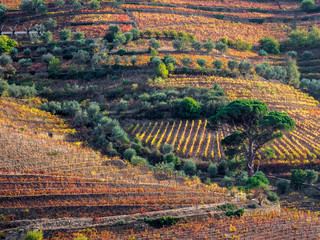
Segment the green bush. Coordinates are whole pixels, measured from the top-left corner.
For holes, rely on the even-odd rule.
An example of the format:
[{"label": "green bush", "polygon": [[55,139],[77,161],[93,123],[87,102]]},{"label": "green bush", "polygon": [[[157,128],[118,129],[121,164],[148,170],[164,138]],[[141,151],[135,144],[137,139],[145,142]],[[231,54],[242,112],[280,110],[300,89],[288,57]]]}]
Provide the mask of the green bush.
[{"label": "green bush", "polygon": [[280,53],[280,45],[278,41],[273,37],[269,36],[267,36],[259,41],[261,48],[265,50],[267,53],[274,54],[276,55]]},{"label": "green bush", "polygon": [[183,168],[184,171],[187,175],[192,176],[196,174],[197,168],[195,162],[191,161],[193,160],[188,160],[184,163]]},{"label": "green bush", "polygon": [[224,176],[223,180],[222,181],[223,186],[227,187],[227,188],[231,186],[232,186],[232,178],[227,176]]},{"label": "green bush", "polygon": [[313,53],[310,51],[304,51],[302,55],[302,58],[305,60],[311,60],[312,56],[313,58]]},{"label": "green bush", "polygon": [[223,65],[222,61],[219,59],[218,59],[213,62],[213,66],[217,68],[217,69],[221,69]]},{"label": "green bush", "polygon": [[166,154],[170,153],[174,151],[174,146],[173,148],[172,144],[165,143],[162,147],[162,150],[164,154]]},{"label": "green bush", "polygon": [[25,237],[26,240],[41,240],[43,239],[43,235],[42,231],[36,230],[32,230],[34,231],[28,231]]},{"label": "green bush", "polygon": [[240,186],[245,186],[248,180],[248,176],[247,172],[241,172],[236,178],[236,184]]},{"label": "green bush", "polygon": [[307,177],[307,173],[303,170],[299,169],[294,169],[292,170],[291,171],[291,182],[290,186],[294,189],[297,190],[301,190],[303,188],[303,184]]},{"label": "green bush", "polygon": [[264,57],[268,56],[268,54],[265,50],[261,49],[258,54],[260,55],[258,56]]},{"label": "green bush", "polygon": [[221,52],[222,53],[226,53],[228,51],[228,47],[227,44],[220,42],[218,42],[215,47],[215,49]]},{"label": "green bush", "polygon": [[176,218],[172,217],[168,216],[170,217],[163,217],[155,219],[149,219],[145,218],[144,221],[151,226],[157,228],[162,228],[164,226],[171,226],[177,223],[180,219],[181,218]]},{"label": "green bush", "polygon": [[279,202],[279,198],[276,193],[270,191],[268,192],[267,193],[267,198],[269,201],[278,203]]},{"label": "green bush", "polygon": [[218,168],[218,173],[221,175],[225,175],[226,173],[227,167],[228,169],[227,162],[224,160],[223,160],[219,163]]},{"label": "green bush", "polygon": [[0,53],[8,53],[14,48],[18,46],[17,42],[14,40],[5,35],[0,35]]},{"label": "green bush", "polygon": [[129,160],[129,162],[132,158],[133,157],[137,155],[136,151],[134,149],[130,148],[129,148],[125,150],[124,153],[124,159]]},{"label": "green bush", "polygon": [[301,3],[300,8],[305,11],[310,9],[315,6],[315,1],[313,0],[303,0]]},{"label": "green bush", "polygon": [[289,57],[293,58],[297,58],[297,52],[295,51],[289,51],[288,54]]},{"label": "green bush", "polygon": [[208,171],[208,175],[210,178],[214,178],[216,177],[218,173],[218,169],[216,165],[211,163],[210,164],[207,171]]},{"label": "green bush", "polygon": [[197,64],[201,67],[205,67],[207,63],[208,62],[204,59],[198,58],[197,60]]},{"label": "green bush", "polygon": [[146,166],[148,165],[148,161],[144,158],[138,156],[134,156],[130,159],[132,160],[130,161],[133,166]]},{"label": "green bush", "polygon": [[217,206],[217,209],[225,211],[232,211],[236,209],[236,206],[234,204],[230,203],[228,203],[221,205]]},{"label": "green bush", "polygon": [[156,75],[163,78],[167,78],[169,74],[169,70],[168,72],[166,65],[162,62],[160,62],[156,70]]},{"label": "green bush", "polygon": [[247,188],[251,189],[254,188],[261,187],[263,185],[267,185],[267,186],[269,185],[269,181],[268,180],[265,176],[264,174],[259,172],[260,173],[257,173],[253,176],[249,178],[248,179],[247,183],[246,184]]},{"label": "green bush", "polygon": [[281,194],[285,194],[289,188],[289,182],[287,180],[281,179],[283,180],[278,180],[276,183],[276,185],[278,190]]},{"label": "green bush", "polygon": [[4,95],[9,89],[10,86],[9,85],[7,82],[7,81],[0,80],[0,97]]},{"label": "green bush", "polygon": [[306,179],[306,183],[311,184],[313,184],[318,181],[318,172],[314,170],[307,170],[305,171],[307,175],[305,181]]},{"label": "green bush", "polygon": [[226,216],[233,217],[231,216],[240,217],[245,213],[245,209],[243,208],[242,208],[240,209],[239,209],[235,211],[228,211],[226,212]]},{"label": "green bush", "polygon": [[201,113],[201,107],[199,103],[192,98],[190,97],[185,97],[179,104],[179,116],[183,118],[192,119],[199,118]]}]

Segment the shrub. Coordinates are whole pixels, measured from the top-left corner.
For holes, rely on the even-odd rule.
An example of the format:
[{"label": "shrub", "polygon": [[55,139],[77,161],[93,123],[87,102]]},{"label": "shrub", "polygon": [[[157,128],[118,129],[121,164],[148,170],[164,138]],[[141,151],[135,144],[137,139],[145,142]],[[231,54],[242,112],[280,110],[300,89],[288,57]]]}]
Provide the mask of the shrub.
[{"label": "shrub", "polygon": [[204,59],[198,58],[197,60],[197,64],[201,67],[205,67],[207,63],[208,62]]},{"label": "shrub", "polygon": [[248,180],[248,176],[247,172],[241,172],[236,178],[236,184],[240,186],[245,186]]},{"label": "shrub", "polygon": [[34,231],[28,231],[25,237],[26,240],[41,240],[43,239],[43,235],[42,231],[36,230],[32,230]]},{"label": "shrub", "polygon": [[76,51],[78,52],[73,53],[73,57],[72,60],[79,64],[83,64],[88,63],[88,62],[90,59],[90,55],[87,51],[81,50]]},{"label": "shrub", "polygon": [[223,65],[222,61],[219,59],[218,59],[213,62],[213,66],[217,68],[217,69],[221,69]]},{"label": "shrub", "polygon": [[285,194],[289,188],[289,182],[287,180],[281,179],[283,180],[278,180],[276,183],[276,185],[278,190],[281,194]]},{"label": "shrub", "polygon": [[218,173],[221,175],[225,175],[227,168],[227,162],[224,160],[220,162],[218,166]]},{"label": "shrub", "polygon": [[293,58],[297,58],[297,52],[295,51],[289,51],[288,54],[289,57]]},{"label": "shrub", "polygon": [[72,34],[70,29],[64,29],[62,30],[58,33],[59,40],[60,39],[62,41],[69,41],[71,38]]},{"label": "shrub", "polygon": [[144,221],[151,226],[157,228],[163,228],[165,226],[171,226],[177,223],[180,219],[181,218],[176,218],[172,217],[168,216],[170,217],[163,217],[156,219],[149,219],[145,218]]},{"label": "shrub", "polygon": [[248,179],[247,183],[246,184],[247,188],[250,189],[254,188],[258,188],[264,185],[269,186],[269,182],[268,180],[263,173],[256,173],[255,175],[249,178]]},{"label": "shrub", "polygon": [[136,57],[135,55],[131,57],[130,60],[131,64],[134,66],[138,61],[137,55]]},{"label": "shrub", "polygon": [[223,180],[222,181],[223,186],[227,187],[227,188],[231,186],[232,186],[232,178],[227,176],[224,176]]},{"label": "shrub", "polygon": [[226,53],[228,51],[228,47],[227,44],[220,42],[218,42],[215,47],[215,49],[221,52],[222,53]]},{"label": "shrub", "polygon": [[0,65],[2,66],[6,66],[12,64],[12,60],[10,56],[5,54],[4,54],[0,56]]},{"label": "shrub", "polygon": [[206,49],[207,52],[212,52],[215,46],[213,42],[211,41],[207,41],[203,44],[203,48]]},{"label": "shrub", "polygon": [[210,178],[214,178],[216,177],[218,173],[218,169],[216,165],[211,163],[210,164],[207,171],[208,171],[208,175]]},{"label": "shrub", "polygon": [[15,57],[18,56],[19,53],[17,48],[14,48],[10,50],[10,55],[11,57]]},{"label": "shrub", "polygon": [[144,158],[137,156],[133,156],[131,159],[131,164],[134,166],[146,166],[148,163],[148,161]]},{"label": "shrub", "polygon": [[18,62],[19,65],[23,67],[33,66],[32,65],[32,60],[28,58],[29,59],[20,59]]},{"label": "shrub", "polygon": [[6,81],[0,80],[0,97],[4,95],[9,89],[9,85]]},{"label": "shrub", "polygon": [[305,60],[309,60],[313,57],[313,53],[310,51],[304,51],[302,55],[302,58]]},{"label": "shrub", "polygon": [[63,0],[55,0],[54,5],[56,7],[61,7],[65,5],[65,1]]},{"label": "shrub", "polygon": [[100,2],[96,0],[92,0],[89,5],[90,8],[95,10],[100,9],[101,5],[100,7]]},{"label": "shrub", "polygon": [[249,73],[253,66],[252,65],[250,62],[242,62],[244,61],[240,62],[240,63],[238,68],[241,73],[245,75]]},{"label": "shrub", "polygon": [[196,164],[191,160],[188,160],[184,163],[183,168],[184,172],[188,175],[191,176],[195,175],[197,170]]},{"label": "shrub", "polygon": [[229,39],[228,43],[236,49],[242,51],[249,51],[251,50],[253,46],[252,43],[243,41],[242,39],[237,39],[237,41],[233,44],[232,44]]},{"label": "shrub", "polygon": [[53,77],[57,77],[61,70],[61,63],[59,59],[55,57],[52,57],[48,65],[48,69],[49,75]]},{"label": "shrub", "polygon": [[37,48],[36,52],[38,55],[42,55],[46,53],[47,51],[48,50],[44,47],[40,47],[38,48]]},{"label": "shrub", "polygon": [[265,50],[261,49],[258,54],[260,55],[258,56],[264,57],[268,56],[268,54]]},{"label": "shrub", "polygon": [[149,46],[152,48],[157,49],[161,47],[161,45],[159,41],[154,38],[151,38],[149,41]]},{"label": "shrub", "polygon": [[176,155],[172,152],[165,154],[164,158],[164,162],[167,163],[172,163],[176,166],[180,165],[181,163],[180,158],[178,156],[174,156]]},{"label": "shrub", "polygon": [[301,190],[303,188],[303,184],[306,179],[307,175],[307,174],[304,170],[298,169],[295,169],[291,170],[291,182],[290,186],[294,189],[297,190]]},{"label": "shrub", "polygon": [[84,126],[88,124],[90,122],[88,114],[86,110],[83,110],[81,109],[77,111],[73,119],[73,123],[74,122],[76,126]]},{"label": "shrub", "polygon": [[174,146],[173,148],[172,144],[165,143],[162,147],[162,150],[164,154],[166,154],[170,153],[174,151]]},{"label": "shrub", "polygon": [[202,47],[202,46],[201,42],[197,41],[193,41],[191,44],[191,47],[196,51],[200,51]]},{"label": "shrub", "polygon": [[245,213],[245,209],[243,208],[242,208],[240,209],[239,209],[235,211],[228,211],[226,212],[226,216],[233,217],[231,216],[240,217]]},{"label": "shrub", "polygon": [[128,102],[122,99],[121,98],[120,103],[119,101],[116,105],[116,112],[119,113],[127,110],[128,106]]},{"label": "shrub", "polygon": [[67,101],[69,102],[64,102],[62,105],[62,113],[67,116],[73,116],[77,113],[76,112],[80,110],[80,104],[76,101]]},{"label": "shrub", "polygon": [[236,60],[232,60],[228,62],[228,66],[231,71],[234,71],[237,67],[238,69],[239,64]]},{"label": "shrub", "polygon": [[269,201],[278,203],[279,202],[279,198],[276,193],[272,192],[268,191],[270,192],[267,192],[267,198]]},{"label": "shrub", "polygon": [[24,48],[23,55],[26,57],[30,57],[31,56],[31,52],[30,48],[26,48],[25,50]]},{"label": "shrub", "polygon": [[2,16],[6,13],[8,9],[5,4],[0,3],[0,16]]},{"label": "shrub", "polygon": [[313,0],[303,0],[301,3],[300,8],[305,11],[310,9],[315,6],[315,1]]},{"label": "shrub", "polygon": [[162,62],[161,62],[156,69],[156,75],[163,78],[167,78],[169,74],[169,70],[168,72],[166,65]]},{"label": "shrub", "polygon": [[269,36],[267,36],[259,41],[260,45],[267,53],[274,54],[276,55],[280,53],[280,45],[278,41],[273,37]]},{"label": "shrub", "polygon": [[44,43],[50,43],[48,42],[52,41],[53,36],[52,38],[52,32],[50,31],[45,31],[47,32],[43,32],[41,38]]},{"label": "shrub", "polygon": [[130,148],[129,148],[125,150],[124,155],[124,159],[129,160],[129,162],[132,158],[132,157],[137,155],[136,151],[134,149]]},{"label": "shrub", "polygon": [[0,35],[0,53],[7,53],[9,52],[14,48],[18,46],[17,42],[14,40],[5,35]]},{"label": "shrub", "polygon": [[217,209],[225,211],[232,211],[236,209],[236,206],[234,204],[230,203],[228,203],[221,205],[217,206]]},{"label": "shrub", "polygon": [[188,97],[185,97],[179,104],[179,116],[183,118],[187,118],[191,119],[198,118],[200,115],[201,111],[201,107],[199,103],[192,98]]},{"label": "shrub", "polygon": [[318,172],[314,170],[307,170],[305,171],[307,175],[305,180],[307,184],[308,183],[309,184],[313,184],[318,181]]}]

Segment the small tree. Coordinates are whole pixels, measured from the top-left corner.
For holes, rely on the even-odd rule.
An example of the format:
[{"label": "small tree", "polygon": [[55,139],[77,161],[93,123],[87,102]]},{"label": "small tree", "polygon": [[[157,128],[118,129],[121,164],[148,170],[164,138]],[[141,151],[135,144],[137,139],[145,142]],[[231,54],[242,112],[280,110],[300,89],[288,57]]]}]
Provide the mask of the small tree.
[{"label": "small tree", "polygon": [[185,97],[179,104],[179,116],[183,118],[192,119],[199,118],[200,114],[201,114],[201,107],[199,103],[192,98],[190,97]]},{"label": "small tree", "polygon": [[204,59],[198,58],[197,60],[197,64],[201,67],[205,67],[207,63],[208,62]]},{"label": "small tree", "polygon": [[269,36],[267,36],[259,41],[261,48],[265,50],[267,53],[274,54],[276,55],[280,53],[280,45],[278,41],[273,37]]},{"label": "small tree", "polygon": [[135,55],[131,57],[130,60],[131,63],[134,67],[135,65],[138,61],[137,55],[136,57]]},{"label": "small tree", "polygon": [[289,51],[288,53],[289,54],[287,55],[293,59],[297,58],[297,52],[295,51]]},{"label": "small tree", "polygon": [[183,168],[184,172],[188,175],[191,176],[195,175],[197,170],[196,164],[191,160],[188,160],[184,163]]},{"label": "small tree", "polygon": [[252,68],[253,67],[251,63],[247,62],[242,62],[244,61],[240,62],[239,67],[238,67],[240,72],[245,75],[249,73]]},{"label": "small tree", "polygon": [[72,34],[70,29],[64,29],[62,30],[58,33],[59,40],[60,39],[62,41],[67,41],[68,39],[68,42],[71,38]]},{"label": "small tree", "polygon": [[207,171],[208,171],[208,175],[210,178],[214,178],[216,177],[218,173],[218,169],[216,165],[211,163],[210,164]]},{"label": "small tree", "polygon": [[76,40],[80,40],[85,38],[85,34],[83,32],[77,31],[76,31],[73,36],[73,39]]},{"label": "small tree", "polygon": [[301,190],[303,188],[303,184],[307,177],[307,173],[303,170],[299,169],[294,169],[292,170],[291,171],[291,182],[290,186],[294,189],[297,190]]},{"label": "small tree", "polygon": [[202,45],[201,42],[197,41],[193,41],[191,44],[191,46],[194,50],[198,52],[199,51],[202,49]]},{"label": "small tree", "polygon": [[281,194],[285,194],[289,188],[289,182],[287,180],[281,179],[283,180],[278,180],[276,183],[276,185],[278,190]]},{"label": "small tree", "polygon": [[152,33],[153,34],[152,30],[148,29],[143,33],[147,36],[150,37],[151,37]]},{"label": "small tree", "polygon": [[59,59],[55,57],[53,57],[50,61],[48,65],[48,71],[50,75],[50,76],[54,77],[54,78],[58,76],[61,70],[61,63]]},{"label": "small tree", "polygon": [[17,42],[14,40],[5,35],[0,35],[0,53],[7,53],[9,52],[14,48],[18,46]]},{"label": "small tree", "polygon": [[65,5],[65,1],[63,0],[55,0],[54,5],[54,6],[59,7],[61,7]]},{"label": "small tree", "polygon": [[57,26],[57,21],[51,18],[50,17],[47,21],[43,22],[44,27],[48,30],[52,30],[56,28]]},{"label": "small tree", "polygon": [[87,51],[81,50],[79,50],[75,53],[73,53],[73,56],[72,60],[79,64],[83,64],[88,63],[88,62],[90,59],[90,55]]},{"label": "small tree", "polygon": [[268,55],[268,54],[265,50],[261,49],[258,54],[259,54],[259,56],[263,57],[267,57]]},{"label": "small tree", "polygon": [[129,160],[129,162],[132,158],[132,157],[137,155],[136,151],[134,149],[130,148],[129,148],[125,150],[124,155],[124,159]]},{"label": "small tree", "polygon": [[150,47],[155,49],[159,49],[161,46],[160,42],[154,38],[151,38],[149,41],[149,45]]},{"label": "small tree", "polygon": [[32,230],[34,231],[28,231],[25,237],[26,240],[41,240],[43,239],[43,235],[42,231],[36,230]]},{"label": "small tree", "polygon": [[222,53],[226,53],[228,51],[228,47],[227,44],[220,42],[218,42],[215,47],[216,49],[217,50],[221,52]]},{"label": "small tree", "polygon": [[10,56],[5,54],[4,54],[0,56],[0,66],[4,67],[8,65],[12,64],[12,60]]},{"label": "small tree", "polygon": [[244,156],[247,161],[248,173],[249,177],[253,176],[255,163],[254,162],[259,150],[267,143],[283,136],[282,131],[290,131],[294,129],[295,123],[286,113],[277,111],[269,112],[266,104],[258,100],[243,99],[241,100],[237,100],[230,103],[209,119],[208,128],[217,130],[223,124],[228,124],[232,130],[236,128],[243,129],[235,131],[225,138],[220,142],[227,148],[225,152],[228,157],[232,158],[238,155]]},{"label": "small tree", "polygon": [[169,70],[168,72],[166,65],[162,62],[157,66],[156,71],[156,75],[163,78],[167,78],[169,74]]},{"label": "small tree", "polygon": [[92,0],[89,5],[90,8],[96,10],[101,8],[100,3],[100,2],[96,0]]},{"label": "small tree", "polygon": [[10,86],[7,82],[7,81],[0,80],[0,98],[2,95],[3,97],[5,93],[9,90]]},{"label": "small tree", "polygon": [[313,0],[303,0],[301,3],[300,8],[305,11],[310,9],[315,6],[315,1]]},{"label": "small tree", "polygon": [[203,48],[206,49],[207,52],[212,52],[215,46],[213,42],[211,41],[207,41],[203,44]]},{"label": "small tree", "polygon": [[219,59],[217,59],[212,63],[215,68],[220,69],[222,68],[223,64],[221,60]]},{"label": "small tree", "polygon": [[231,71],[234,71],[237,67],[238,69],[239,64],[236,60],[232,60],[228,62],[228,66]]},{"label": "small tree", "polygon": [[318,172],[317,172],[314,170],[307,170],[305,171],[307,175],[306,178],[306,182],[309,184],[313,184],[318,181]]},{"label": "small tree", "polygon": [[190,43],[187,37],[182,37],[184,38],[174,40],[172,43],[174,49],[176,49],[178,51],[188,51],[190,47]]},{"label": "small tree", "polygon": [[193,62],[192,61],[189,57],[186,57],[181,59],[181,63],[185,66],[189,66],[192,65]]},{"label": "small tree", "polygon": [[48,42],[52,41],[52,32],[50,31],[46,31],[45,33],[44,31],[41,37],[41,38],[44,43],[48,43]]},{"label": "small tree", "polygon": [[309,60],[313,57],[313,53],[310,51],[304,51],[302,55],[302,58],[305,60]]},{"label": "small tree", "polygon": [[2,16],[6,13],[8,9],[5,4],[0,3],[0,16]]},{"label": "small tree", "polygon": [[300,73],[298,70],[297,63],[296,65],[296,60],[292,59],[293,58],[288,58],[286,62],[286,68],[287,76],[285,80],[284,79],[285,83],[286,83],[295,87],[298,88],[300,84]]}]

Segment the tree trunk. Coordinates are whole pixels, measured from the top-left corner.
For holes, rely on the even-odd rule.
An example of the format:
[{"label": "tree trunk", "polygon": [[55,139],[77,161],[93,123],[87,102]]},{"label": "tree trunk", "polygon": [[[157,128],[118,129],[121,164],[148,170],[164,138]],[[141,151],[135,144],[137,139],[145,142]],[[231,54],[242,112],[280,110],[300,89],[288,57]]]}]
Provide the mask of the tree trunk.
[{"label": "tree trunk", "polygon": [[253,162],[254,157],[253,146],[253,142],[250,141],[249,144],[249,150],[247,159],[248,175],[250,177],[252,177],[254,173],[254,160]]}]

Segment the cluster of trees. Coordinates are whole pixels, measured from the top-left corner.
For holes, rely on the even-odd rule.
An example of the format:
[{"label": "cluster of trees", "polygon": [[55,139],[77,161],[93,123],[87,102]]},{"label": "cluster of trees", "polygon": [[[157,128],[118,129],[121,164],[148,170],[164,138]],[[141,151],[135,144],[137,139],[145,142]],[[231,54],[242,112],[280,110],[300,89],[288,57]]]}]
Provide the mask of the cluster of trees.
[{"label": "cluster of trees", "polygon": [[288,39],[281,44],[282,49],[290,48],[294,49],[315,48],[319,46],[320,46],[320,31],[319,27],[315,25],[316,26],[313,26],[311,30],[304,29],[292,31],[288,37]]},{"label": "cluster of trees", "polygon": [[287,74],[286,70],[283,69],[279,67],[273,67],[269,65],[271,64],[264,62],[266,63],[262,63],[255,66],[255,71],[258,75],[263,77],[267,79],[267,80],[270,79],[284,80]]},{"label": "cluster of trees", "polygon": [[312,80],[304,78],[303,78],[300,83],[300,89],[301,89],[308,92],[309,93],[313,96],[317,98],[320,98],[320,80],[312,79]]},{"label": "cluster of trees", "polygon": [[226,44],[231,48],[233,48],[240,51],[249,51],[251,50],[253,46],[252,43],[244,41],[245,40],[239,39],[238,39],[235,41],[231,39],[223,38],[222,39],[221,37],[220,42]]},{"label": "cluster of trees", "polygon": [[104,152],[110,155],[118,155],[117,149],[121,149],[123,146],[123,144],[127,144],[130,142],[128,137],[125,131],[121,127],[118,121],[103,115],[102,107],[98,104],[94,102],[83,101],[81,104],[76,101],[67,101],[62,103],[51,101],[53,102],[43,103],[40,107],[40,109],[51,112],[53,114],[59,114],[67,116],[72,117],[73,124],[77,127],[81,129],[84,134],[81,136],[90,141],[93,145],[100,148]]},{"label": "cluster of trees", "polygon": [[147,118],[157,119],[167,117],[175,117],[187,119],[195,119],[201,116],[209,116],[225,106],[228,102],[221,88],[216,84],[212,89],[196,88],[188,87],[176,89],[160,90],[155,91],[149,94],[147,93],[140,94],[137,99],[126,94],[125,99],[132,101],[132,99],[136,106],[137,101],[139,104],[134,114],[139,114]]},{"label": "cluster of trees", "polygon": [[312,170],[293,169],[291,172],[290,182],[284,179],[276,181],[276,185],[279,193],[284,194],[287,192],[290,187],[294,190],[300,190],[304,188],[305,183],[309,184],[313,184],[318,181],[318,174],[319,173],[314,170]]},{"label": "cluster of trees", "polygon": [[32,86],[18,86],[15,84],[13,84],[9,85],[7,81],[1,80],[0,81],[0,96],[7,96],[19,98],[32,97],[37,95],[37,90],[36,90],[34,85]]},{"label": "cluster of trees", "polygon": [[43,14],[47,12],[48,10],[48,6],[49,5],[45,4],[44,0],[22,0],[21,2],[20,9],[24,11],[31,12],[36,12],[38,14]]}]

